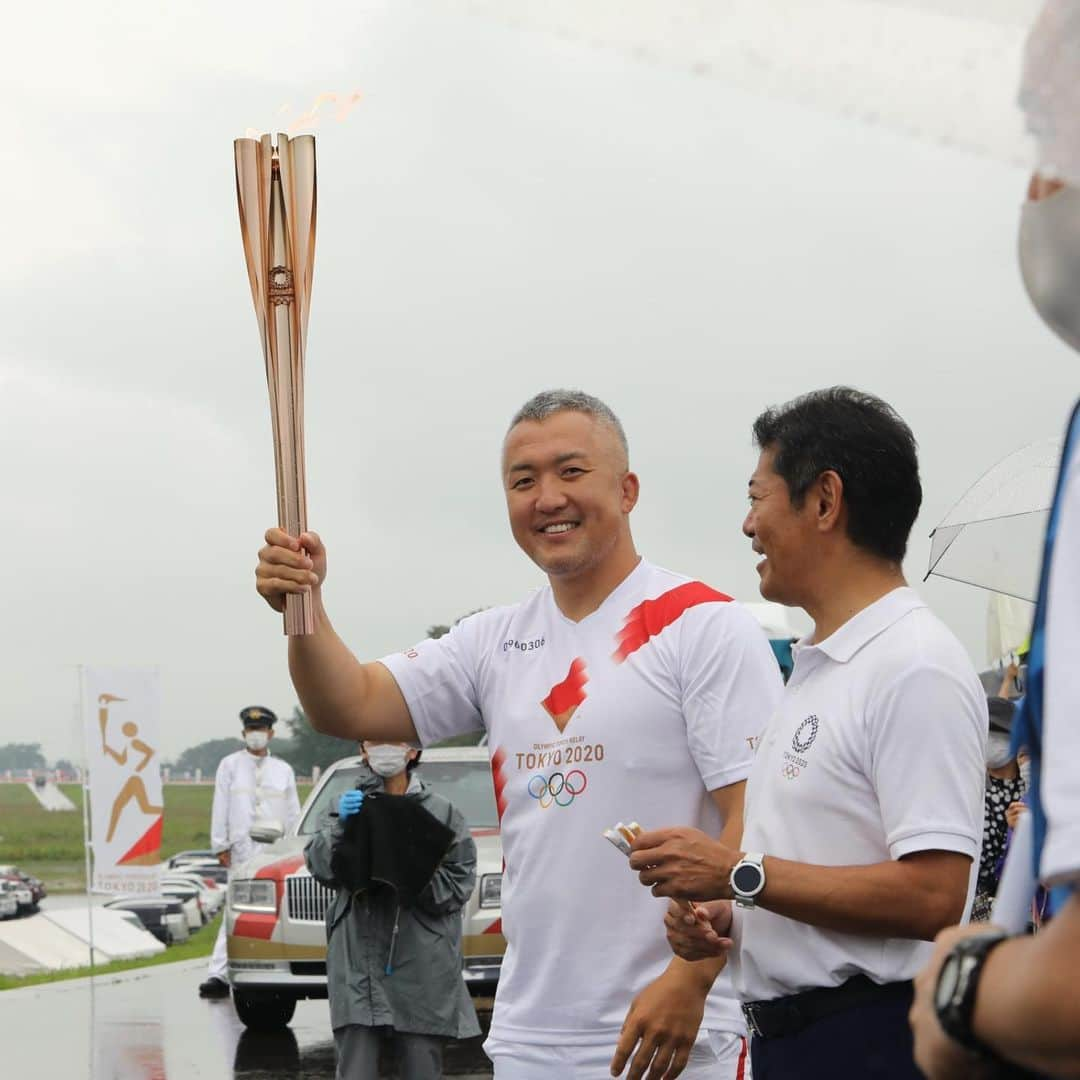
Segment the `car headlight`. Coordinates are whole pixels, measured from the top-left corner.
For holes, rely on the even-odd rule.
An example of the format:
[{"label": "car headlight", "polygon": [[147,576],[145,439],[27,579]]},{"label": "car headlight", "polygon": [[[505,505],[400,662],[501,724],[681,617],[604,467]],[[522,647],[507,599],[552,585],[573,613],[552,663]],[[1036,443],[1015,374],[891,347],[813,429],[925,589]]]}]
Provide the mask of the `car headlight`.
[{"label": "car headlight", "polygon": [[480,908],[498,908],[501,904],[501,893],[502,873],[484,875],[481,877],[479,905]]},{"label": "car headlight", "polygon": [[242,879],[230,883],[230,903],[233,910],[268,912],[277,912],[277,899],[275,883],[271,880],[251,879]]}]

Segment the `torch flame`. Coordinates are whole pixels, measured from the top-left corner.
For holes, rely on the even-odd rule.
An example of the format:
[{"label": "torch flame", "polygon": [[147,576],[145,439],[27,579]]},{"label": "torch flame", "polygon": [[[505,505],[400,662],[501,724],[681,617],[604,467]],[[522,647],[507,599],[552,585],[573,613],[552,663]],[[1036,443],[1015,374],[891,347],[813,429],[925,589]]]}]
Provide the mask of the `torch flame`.
[{"label": "torch flame", "polygon": [[[361,98],[359,90],[348,94],[339,94],[335,92],[324,92],[318,95],[310,108],[300,115],[287,126],[287,132],[291,134],[301,128],[317,126],[325,114],[319,111],[325,105],[335,105],[334,121],[339,123],[344,121]],[[292,110],[286,105],[281,111],[286,113]]]},{"label": "torch flame", "polygon": [[[303,128],[315,128],[329,111],[328,105],[334,107],[333,119],[337,123],[343,122],[359,102],[362,95],[358,90],[347,94],[339,94],[335,92],[324,92],[318,95],[309,109],[289,121],[288,117],[294,112],[290,104],[283,105],[278,111],[279,123],[289,135]],[[259,140],[263,132],[258,129],[248,127],[245,131],[245,138]]]}]

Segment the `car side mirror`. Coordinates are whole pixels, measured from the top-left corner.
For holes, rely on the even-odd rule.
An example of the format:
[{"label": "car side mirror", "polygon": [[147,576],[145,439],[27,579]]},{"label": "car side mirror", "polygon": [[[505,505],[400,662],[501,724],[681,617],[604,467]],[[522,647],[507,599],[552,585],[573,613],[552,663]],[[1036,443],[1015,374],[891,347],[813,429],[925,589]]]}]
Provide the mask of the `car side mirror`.
[{"label": "car side mirror", "polygon": [[253,823],[249,831],[249,837],[257,843],[270,844],[280,840],[284,835],[284,828],[281,822],[269,819],[260,819]]}]

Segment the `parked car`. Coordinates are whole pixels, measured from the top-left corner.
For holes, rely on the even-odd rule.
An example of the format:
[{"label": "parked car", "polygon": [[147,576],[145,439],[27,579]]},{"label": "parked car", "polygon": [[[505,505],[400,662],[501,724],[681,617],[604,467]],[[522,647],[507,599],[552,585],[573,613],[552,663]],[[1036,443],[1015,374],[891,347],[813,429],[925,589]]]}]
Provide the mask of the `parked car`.
[{"label": "parked car", "polygon": [[44,883],[34,876],[26,873],[13,864],[0,865],[0,878],[13,877],[17,878],[31,890],[34,905],[38,904],[47,894]]},{"label": "parked car", "polygon": [[207,919],[199,897],[199,893],[196,887],[185,883],[163,883],[159,887],[160,895],[174,897],[181,901],[184,913],[187,919],[189,931],[197,931],[204,925]]},{"label": "parked car", "polygon": [[174,869],[190,873],[196,873],[205,879],[211,880],[221,886],[225,886],[228,880],[229,870],[215,858],[211,859],[194,859],[180,863]]},{"label": "parked car", "polygon": [[146,929],[142,921],[137,913],[120,908],[113,908],[116,912],[123,920],[134,928],[142,930]]},{"label": "parked car", "polygon": [[168,865],[169,868],[175,868],[184,863],[195,862],[208,859],[216,862],[217,859],[213,851],[206,849],[195,849],[178,852],[169,858]]},{"label": "parked car", "polygon": [[[298,999],[327,997],[325,913],[333,893],[310,877],[302,855],[310,836],[327,824],[342,792],[355,787],[363,759],[352,756],[332,764],[309,795],[293,832],[259,851],[247,863],[234,868],[225,911],[230,978],[237,1015],[251,1029],[270,1030],[288,1025]],[[491,993],[497,981],[506,945],[501,926],[502,847],[488,751],[480,746],[425,750],[418,772],[423,780],[453,803],[466,818],[478,848],[477,884],[463,913],[463,976],[473,993]]]},{"label": "parked car", "polygon": [[204,879],[196,873],[187,873],[177,870],[167,872],[161,876],[161,884],[171,884],[188,885],[198,890],[200,902],[208,918],[214,918],[225,902],[225,890],[219,887],[215,882]]},{"label": "parked car", "polygon": [[0,889],[15,899],[17,906],[17,914],[22,915],[28,915],[37,911],[37,905],[34,901],[32,890],[18,877],[12,875],[0,878]]},{"label": "parked car", "polygon": [[122,897],[106,903],[105,907],[135,914],[145,928],[166,945],[170,945],[188,940],[190,934],[188,920],[183,908],[183,903],[178,897],[152,896]]},{"label": "parked car", "polygon": [[13,893],[0,890],[0,920],[4,919],[15,918],[18,914],[18,904]]}]

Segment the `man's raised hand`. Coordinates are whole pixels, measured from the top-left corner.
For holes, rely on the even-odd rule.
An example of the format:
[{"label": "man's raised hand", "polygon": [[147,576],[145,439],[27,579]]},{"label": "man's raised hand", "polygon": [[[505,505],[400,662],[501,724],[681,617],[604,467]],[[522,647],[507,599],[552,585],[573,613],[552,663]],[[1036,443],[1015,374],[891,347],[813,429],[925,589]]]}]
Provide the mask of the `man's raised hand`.
[{"label": "man's raised hand", "polygon": [[317,534],[307,531],[294,538],[279,528],[267,529],[264,546],[258,552],[258,562],[255,573],[257,591],[276,612],[284,611],[286,594],[300,594],[320,587],[325,578],[327,570],[326,550]]}]

